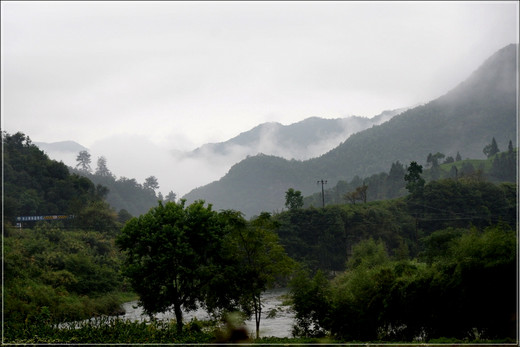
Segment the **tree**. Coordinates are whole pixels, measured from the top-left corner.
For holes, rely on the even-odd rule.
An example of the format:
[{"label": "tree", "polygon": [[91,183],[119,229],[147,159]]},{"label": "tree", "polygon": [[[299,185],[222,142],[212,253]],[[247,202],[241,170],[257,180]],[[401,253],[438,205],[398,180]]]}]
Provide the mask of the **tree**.
[{"label": "tree", "polygon": [[459,152],[458,151],[455,159],[456,163],[457,162],[462,160],[461,156]]},{"label": "tree", "polygon": [[76,159],[77,163],[76,168],[80,167],[79,168],[79,169],[87,172],[91,172],[91,166],[90,168],[91,159],[91,155],[87,152],[89,151],[82,150],[84,151],[80,151]]},{"label": "tree", "polygon": [[165,200],[166,201],[175,202],[176,198],[176,194],[172,191],[171,191],[166,195]]},{"label": "tree", "polygon": [[427,157],[427,164],[429,165],[433,165],[433,157],[431,152],[430,152]]},{"label": "tree", "polygon": [[112,173],[110,171],[107,167],[107,161],[105,157],[103,156],[102,156],[98,158],[97,163],[97,168],[95,172],[95,175],[97,175],[105,177],[113,177]]},{"label": "tree", "polygon": [[293,266],[293,261],[286,254],[284,249],[280,243],[277,235],[274,231],[277,225],[269,213],[263,212],[261,215],[247,224],[243,222],[233,224],[236,226],[225,243],[228,248],[228,254],[232,255],[238,262],[234,277],[241,291],[240,304],[245,313],[249,315],[254,314],[256,326],[256,336],[258,339],[262,308],[261,294],[267,289],[272,287],[280,277],[289,274]]},{"label": "tree", "polygon": [[301,193],[301,191],[296,191],[292,188],[289,188],[287,192],[286,191],[285,200],[286,198],[285,206],[290,210],[295,210],[303,207],[303,197]]},{"label": "tree", "polygon": [[412,161],[407,169],[407,174],[405,174],[404,179],[407,183],[405,188],[412,194],[419,194],[421,193],[425,183],[425,180],[421,176],[422,170],[422,166],[418,164],[414,161]]},{"label": "tree", "polygon": [[434,154],[430,153],[429,154],[427,158],[427,163],[432,167],[437,167],[439,164],[439,160],[444,158],[446,156],[442,153],[438,152]]},{"label": "tree", "polygon": [[483,150],[483,152],[488,158],[496,154],[500,151],[497,145],[495,138],[493,136],[491,144],[486,145]]},{"label": "tree", "polygon": [[134,290],[140,297],[139,303],[147,314],[163,312],[173,306],[177,324],[177,330],[182,332],[183,322],[183,310],[188,311],[195,310],[200,302],[204,302],[206,293],[210,291],[208,287],[214,275],[214,262],[220,258],[221,247],[225,229],[217,212],[212,211],[211,205],[204,207],[204,201],[197,201],[187,207],[184,199],[178,203],[170,202],[162,203],[145,214],[128,221],[117,240],[117,244],[126,254],[123,272],[129,278]]},{"label": "tree", "polygon": [[344,195],[344,199],[351,203],[351,204],[355,204],[356,202],[359,198],[357,191],[351,191],[353,192],[349,192]]},{"label": "tree", "polygon": [[144,188],[147,189],[155,190],[159,188],[159,186],[157,178],[155,176],[151,176],[145,179],[145,183],[143,185]]},{"label": "tree", "polygon": [[292,301],[292,307],[296,314],[295,317],[296,323],[293,329],[294,336],[315,337],[324,337],[325,331],[321,326],[326,319],[330,311],[330,305],[328,297],[330,294],[330,284],[323,272],[320,269],[312,279],[304,270],[299,270],[292,279],[290,283],[290,290]]},{"label": "tree", "polygon": [[367,200],[367,192],[368,186],[364,182],[362,186],[360,186],[356,187],[356,191],[350,192],[344,195],[345,199],[353,204],[358,200],[363,201],[365,204]]}]

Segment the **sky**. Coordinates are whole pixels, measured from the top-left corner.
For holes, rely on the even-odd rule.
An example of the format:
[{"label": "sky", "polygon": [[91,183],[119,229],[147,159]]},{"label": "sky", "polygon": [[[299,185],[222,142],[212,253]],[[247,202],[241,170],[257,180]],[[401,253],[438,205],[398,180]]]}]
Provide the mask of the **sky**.
[{"label": "sky", "polygon": [[496,51],[511,43],[518,43],[518,1],[353,2],[271,1],[248,2],[146,1],[58,1],[1,1],[1,97],[2,129],[10,133],[21,131],[37,142],[75,141],[92,151],[93,159],[104,154],[109,168],[118,176],[137,178],[141,182],[150,175],[158,177],[162,192],[174,191],[181,195],[196,187],[218,179],[230,167],[212,167],[205,163],[182,162],[172,153],[191,150],[205,143],[225,141],[264,122],[294,123],[309,117],[338,118],[353,115],[371,117],[384,111],[426,103],[447,92],[465,79]]}]

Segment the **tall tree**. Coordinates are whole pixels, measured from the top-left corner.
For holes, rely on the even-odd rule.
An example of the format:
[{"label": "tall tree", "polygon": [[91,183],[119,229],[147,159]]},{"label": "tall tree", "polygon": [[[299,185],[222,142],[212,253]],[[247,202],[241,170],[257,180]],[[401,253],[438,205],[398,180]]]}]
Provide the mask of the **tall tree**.
[{"label": "tall tree", "polygon": [[416,162],[412,161],[407,169],[407,173],[405,174],[404,179],[407,183],[406,188],[410,193],[415,195],[421,193],[424,187],[425,181],[421,176],[422,172],[422,166]]},{"label": "tall tree", "polygon": [[89,151],[82,150],[84,151],[80,151],[76,159],[77,163],[76,168],[80,167],[79,168],[79,169],[87,172],[91,172],[92,170],[90,166],[91,160],[91,155],[87,152]]},{"label": "tall tree", "polygon": [[496,154],[500,151],[497,145],[495,138],[493,136],[491,144],[486,145],[483,150],[483,152],[488,158]]},{"label": "tall tree", "polygon": [[287,192],[286,191],[285,200],[286,198],[285,206],[290,210],[295,210],[303,207],[303,197],[301,191],[295,191],[293,188],[289,188]]},{"label": "tall tree", "polygon": [[145,179],[145,181],[143,185],[144,188],[147,189],[155,190],[159,188],[159,186],[157,178],[154,176],[149,176],[149,177]]},{"label": "tall tree", "polygon": [[97,167],[95,173],[97,175],[105,177],[113,177],[112,173],[110,171],[107,166],[107,161],[105,157],[103,156],[102,156],[98,158],[97,163]]},{"label": "tall tree", "polygon": [[172,191],[171,191],[166,195],[165,200],[166,201],[175,202],[176,198],[176,194]]},{"label": "tall tree", "polygon": [[240,301],[242,309],[248,314],[254,314],[256,326],[256,337],[259,338],[259,331],[262,309],[261,293],[272,287],[281,276],[288,275],[293,266],[293,260],[287,256],[283,247],[279,242],[279,238],[274,231],[277,226],[269,213],[263,212],[260,216],[248,223],[234,223],[240,227],[235,228],[229,239],[224,243],[231,249],[230,254],[239,262],[235,272],[241,292],[241,297]]}]

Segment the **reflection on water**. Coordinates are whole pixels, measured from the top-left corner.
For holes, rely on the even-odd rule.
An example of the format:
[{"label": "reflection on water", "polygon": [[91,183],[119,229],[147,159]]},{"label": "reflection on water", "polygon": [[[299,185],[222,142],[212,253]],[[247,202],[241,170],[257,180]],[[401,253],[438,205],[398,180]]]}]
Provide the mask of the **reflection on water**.
[{"label": "reflection on water", "polygon": [[[289,306],[282,306],[282,295],[287,293],[287,289],[278,289],[265,292],[262,296],[262,300],[263,304],[262,313],[260,324],[260,337],[266,337],[270,336],[279,337],[292,337],[291,333],[294,322],[294,313]],[[118,317],[124,319],[134,321],[149,320],[148,316],[144,314],[142,308],[137,306],[137,301],[122,304],[126,313]],[[202,309],[195,311],[184,313],[184,320],[188,322],[195,317],[199,320],[206,320],[210,319],[208,313]],[[173,310],[153,315],[158,320],[170,320],[175,318]],[[253,319],[246,321],[246,327],[252,336],[255,332],[255,321],[253,315]],[[276,314],[273,318],[269,313],[275,310]]]}]

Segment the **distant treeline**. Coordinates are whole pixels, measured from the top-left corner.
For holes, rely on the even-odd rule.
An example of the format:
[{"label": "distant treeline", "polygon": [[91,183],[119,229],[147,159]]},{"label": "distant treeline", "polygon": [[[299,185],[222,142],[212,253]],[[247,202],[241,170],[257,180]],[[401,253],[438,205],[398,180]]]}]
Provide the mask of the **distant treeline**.
[{"label": "distant treeline", "polygon": [[289,256],[306,265],[310,270],[342,271],[354,245],[361,241],[370,238],[383,240],[391,255],[401,254],[407,257],[415,257],[423,250],[421,240],[435,231],[449,227],[463,227],[475,226],[480,228],[504,222],[511,227],[515,228],[517,206],[516,199],[517,189],[514,183],[502,183],[498,184],[474,179],[453,179],[449,178],[428,182],[420,196],[408,195],[399,199],[352,204],[345,203],[318,208],[297,209],[280,213],[276,217],[280,225],[277,232]]},{"label": "distant treeline", "polygon": [[[438,152],[434,154],[430,153],[426,159],[427,166],[424,171],[423,177],[427,182],[446,178],[468,180],[485,180],[496,183],[503,182],[516,182],[517,172],[517,149],[513,149],[511,140],[507,151],[491,153],[488,158],[483,160],[462,159],[458,151],[455,158]],[[364,178],[356,176],[349,182],[341,180],[333,188],[325,189],[325,204],[363,203],[362,197],[354,193],[361,187],[365,187],[365,197],[366,201],[386,200],[404,196],[408,193],[405,187],[404,176],[406,172],[406,168],[401,162],[397,161],[392,164],[388,173],[383,172]],[[322,197],[320,192],[304,198],[304,207],[314,206],[318,207],[322,205]]]}]

